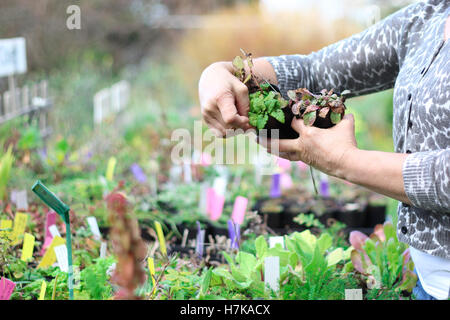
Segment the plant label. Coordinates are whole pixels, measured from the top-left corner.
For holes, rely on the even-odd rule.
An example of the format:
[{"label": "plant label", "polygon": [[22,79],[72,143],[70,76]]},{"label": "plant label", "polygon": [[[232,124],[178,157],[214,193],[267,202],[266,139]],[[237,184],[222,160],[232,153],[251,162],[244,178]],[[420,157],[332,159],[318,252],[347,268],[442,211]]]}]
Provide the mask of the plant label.
[{"label": "plant label", "polygon": [[13,281],[10,280],[3,277],[2,277],[0,281],[0,300],[9,300],[13,292],[16,285]]},{"label": "plant label", "polygon": [[210,215],[212,213],[213,207],[215,200],[215,192],[213,188],[207,188],[206,201],[206,213]]},{"label": "plant label", "polygon": [[330,197],[329,183],[328,176],[325,174],[321,173],[320,176],[321,177],[320,182],[320,195],[324,197]]},{"label": "plant label", "polygon": [[11,192],[11,201],[16,205],[16,209],[20,211],[27,211],[28,209],[28,205],[27,194],[26,190],[16,191],[15,190]]},{"label": "plant label", "polygon": [[191,167],[190,163],[186,162],[184,163],[183,163],[184,181],[186,183],[192,183],[192,174]]},{"label": "plant label", "polygon": [[164,235],[162,229],[161,224],[157,221],[155,221],[155,226],[157,234],[161,252],[164,256],[167,256],[167,252]]},{"label": "plant label", "polygon": [[201,165],[205,167],[211,165],[212,163],[212,158],[210,154],[208,153],[202,152],[201,157]]},{"label": "plant label", "polygon": [[212,204],[212,210],[210,214],[210,219],[214,221],[216,221],[220,218],[223,211],[224,204],[225,202],[225,198],[223,195],[217,194],[216,194],[214,198],[215,198],[213,203]]},{"label": "plant label", "polygon": [[271,248],[275,247],[276,244],[280,244],[283,249],[284,249],[284,237],[282,236],[275,236],[273,237],[269,237],[269,247]]},{"label": "plant label", "polygon": [[56,225],[54,224],[49,227],[49,231],[51,235],[52,239],[53,238],[57,236],[61,237],[61,235]]},{"label": "plant label", "polygon": [[[0,223],[0,229],[4,230],[7,229],[12,229],[13,223],[13,221],[11,220],[1,220]],[[11,232],[12,231],[0,231],[0,236],[9,236]]]},{"label": "plant label", "polygon": [[281,173],[280,180],[280,185],[282,190],[291,189],[293,186],[293,182],[290,174],[283,172],[285,173]]},{"label": "plant label", "polygon": [[107,168],[105,176],[108,181],[113,181],[115,167],[117,162],[117,159],[114,157],[110,157],[108,161]]},{"label": "plant label", "polygon": [[196,248],[195,252],[199,258],[203,256],[203,251],[205,235],[205,230],[199,230],[197,235],[196,242]]},{"label": "plant label", "polygon": [[279,257],[277,256],[272,256],[274,257],[269,257],[265,258],[264,263],[264,274],[265,286],[270,288],[276,292],[280,291],[279,290],[280,272]]},{"label": "plant label", "polygon": [[155,273],[154,261],[153,258],[149,257],[148,260],[148,265],[149,271],[152,281],[153,286],[154,288],[156,284]]},{"label": "plant label", "polygon": [[282,158],[278,157],[277,160],[277,165],[284,171],[289,171],[291,168],[291,162],[289,160]]},{"label": "plant label", "polygon": [[101,234],[98,225],[96,217],[92,216],[86,218],[89,225],[91,231],[94,237],[94,239],[99,240],[101,239]]},{"label": "plant label", "polygon": [[65,244],[65,240],[59,236],[55,236],[57,237],[54,237],[50,245],[44,255],[40,263],[37,267],[40,268],[44,268],[53,265],[56,261],[56,257],[54,249],[54,247],[59,246]]},{"label": "plant label", "polygon": [[45,296],[47,285],[46,281],[44,280],[43,279],[41,286],[40,292],[38,300],[45,300]]},{"label": "plant label", "polygon": [[345,300],[363,300],[362,293],[362,289],[345,289]]},{"label": "plant label", "polygon": [[277,198],[281,196],[280,179],[280,174],[278,173],[272,175],[272,181],[270,193],[270,197],[273,198]]},{"label": "plant label", "polygon": [[178,165],[175,165],[171,167],[169,173],[169,180],[170,184],[177,184],[181,179],[181,177],[183,169],[182,167]]},{"label": "plant label", "polygon": [[50,245],[53,238],[53,237],[50,231],[49,227],[56,224],[57,213],[53,211],[49,211],[46,216],[45,231],[45,239],[43,247],[41,251],[41,255],[43,255],[45,253],[45,249]]},{"label": "plant label", "polygon": [[239,196],[237,197],[236,197],[235,201],[231,218],[232,218],[233,222],[237,224],[242,225],[247,207],[248,203],[248,199],[244,197],[240,196]]},{"label": "plant label", "polygon": [[68,272],[69,271],[68,262],[68,256],[67,249],[66,245],[58,245],[60,246],[56,246],[53,248],[55,253],[58,264],[60,269],[64,272]]},{"label": "plant label", "polygon": [[297,161],[297,165],[300,170],[300,171],[304,171],[308,170],[308,165],[301,161]]},{"label": "plant label", "polygon": [[12,237],[13,245],[19,244],[21,241],[20,236],[24,234],[26,226],[28,219],[28,214],[17,212],[14,221],[14,227],[12,233]]},{"label": "plant label", "polygon": [[215,177],[213,184],[213,188],[217,196],[218,195],[225,196],[227,184],[227,179],[224,177],[217,177],[216,179]]},{"label": "plant label", "polygon": [[199,209],[200,213],[205,214],[207,213],[207,194],[208,186],[206,183],[202,183],[201,186],[200,190]]},{"label": "plant label", "polygon": [[26,262],[28,259],[32,258],[34,248],[35,238],[34,236],[28,233],[25,233],[24,238],[23,247],[22,251],[21,260]]},{"label": "plant label", "polygon": [[100,251],[100,258],[106,258],[107,245],[108,244],[104,241],[101,242]]}]

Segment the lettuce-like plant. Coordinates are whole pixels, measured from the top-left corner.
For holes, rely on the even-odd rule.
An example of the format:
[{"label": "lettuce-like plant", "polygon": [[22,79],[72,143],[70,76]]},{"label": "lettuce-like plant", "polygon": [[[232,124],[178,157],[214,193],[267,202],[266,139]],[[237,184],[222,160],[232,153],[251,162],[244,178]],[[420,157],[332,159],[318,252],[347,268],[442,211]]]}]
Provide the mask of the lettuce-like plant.
[{"label": "lettuce-like plant", "polygon": [[406,291],[410,293],[416,284],[417,277],[414,271],[414,264],[410,258],[408,246],[397,239],[395,232],[395,228],[389,221],[384,224],[375,226],[374,232],[369,237],[358,231],[352,231],[350,234],[350,242],[354,249],[351,253],[351,259],[354,269],[358,272],[367,277],[367,285],[368,289],[392,290],[396,292]]}]

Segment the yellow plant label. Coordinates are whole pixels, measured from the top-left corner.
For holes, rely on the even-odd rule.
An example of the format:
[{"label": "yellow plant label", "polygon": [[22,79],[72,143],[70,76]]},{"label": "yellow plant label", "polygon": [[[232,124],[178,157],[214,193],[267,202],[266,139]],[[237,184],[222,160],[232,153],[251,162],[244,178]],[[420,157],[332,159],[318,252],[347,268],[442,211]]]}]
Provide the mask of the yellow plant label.
[{"label": "yellow plant label", "polygon": [[21,258],[22,261],[27,261],[31,258],[32,258],[35,240],[35,237],[32,235],[28,233],[25,233],[24,238],[22,253]]},{"label": "yellow plant label", "polygon": [[[11,220],[1,220],[0,223],[0,229],[12,229],[13,223],[13,221]],[[0,236],[9,236],[11,233],[11,231],[0,231]]]},{"label": "yellow plant label", "polygon": [[41,268],[48,267],[52,265],[56,262],[56,255],[54,249],[54,247],[65,244],[65,240],[59,236],[55,236],[52,241],[50,245],[47,249],[40,263],[37,267],[37,268]]},{"label": "yellow plant label", "polygon": [[155,221],[155,226],[160,246],[161,253],[165,256],[167,255],[166,245],[165,244],[165,240],[161,225],[158,221]]},{"label": "yellow plant label", "polygon": [[155,287],[155,271],[154,262],[153,258],[149,257],[148,260],[148,266],[150,274],[152,281],[153,287]]},{"label": "yellow plant label", "polygon": [[47,285],[47,284],[45,280],[43,280],[41,287],[40,294],[38,300],[45,300],[45,296]]},{"label": "yellow plant label", "polygon": [[24,234],[26,226],[28,220],[28,216],[27,214],[18,212],[19,213],[16,213],[14,221],[14,225],[11,238],[12,238],[12,245],[16,245],[20,243],[21,241],[20,236]]},{"label": "yellow plant label", "polygon": [[115,168],[117,161],[115,157],[111,157],[108,161],[106,173],[106,179],[109,181],[113,181],[114,173]]}]

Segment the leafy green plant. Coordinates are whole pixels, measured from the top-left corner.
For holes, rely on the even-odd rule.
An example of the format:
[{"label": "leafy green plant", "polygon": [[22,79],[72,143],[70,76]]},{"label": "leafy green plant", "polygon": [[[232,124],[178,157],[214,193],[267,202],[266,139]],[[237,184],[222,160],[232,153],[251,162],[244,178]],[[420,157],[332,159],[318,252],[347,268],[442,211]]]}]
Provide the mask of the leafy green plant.
[{"label": "leafy green plant", "polygon": [[316,227],[322,229],[326,228],[325,227],[319,220],[315,218],[314,214],[306,214],[302,213],[293,219],[293,220],[299,224],[301,225],[305,225],[307,227]]},{"label": "leafy green plant", "polygon": [[112,256],[107,258],[98,258],[94,260],[94,263],[82,270],[80,277],[81,277],[80,288],[81,291],[85,291],[90,299],[101,300],[108,299],[112,297],[112,288],[109,282],[109,277],[107,273],[108,268],[116,261]]},{"label": "leafy green plant", "polygon": [[350,242],[354,249],[351,254],[352,265],[356,271],[365,276],[367,287],[370,290],[375,290],[378,296],[384,292],[389,291],[399,294],[403,291],[411,292],[416,285],[417,277],[414,271],[414,264],[410,258],[408,246],[397,239],[394,226],[389,221],[382,225],[377,225],[369,238],[367,236],[358,231],[352,231],[350,235]]}]

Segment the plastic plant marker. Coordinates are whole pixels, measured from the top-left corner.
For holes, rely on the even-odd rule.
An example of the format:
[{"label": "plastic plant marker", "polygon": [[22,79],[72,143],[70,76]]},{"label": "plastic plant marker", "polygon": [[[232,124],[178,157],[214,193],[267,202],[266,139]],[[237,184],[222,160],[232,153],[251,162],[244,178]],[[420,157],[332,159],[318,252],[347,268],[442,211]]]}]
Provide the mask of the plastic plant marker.
[{"label": "plastic plant marker", "polygon": [[147,181],[147,177],[144,172],[142,168],[136,163],[133,163],[130,167],[131,170],[135,179],[140,183],[146,183]]},{"label": "plastic plant marker", "polygon": [[149,271],[152,281],[152,284],[154,288],[156,284],[156,280],[154,262],[153,258],[150,257],[146,260],[148,261],[148,265]]},{"label": "plastic plant marker", "polygon": [[363,300],[362,293],[362,289],[345,289],[345,300]]},{"label": "plastic plant marker", "polygon": [[227,184],[227,179],[224,177],[217,177],[216,179],[215,177],[213,184],[213,188],[217,196],[218,195],[225,196]]},{"label": "plastic plant marker", "polygon": [[215,196],[215,200],[212,205],[212,210],[210,214],[210,219],[214,221],[218,221],[222,214],[225,201],[225,197],[223,195],[217,194]]},{"label": "plastic plant marker", "polygon": [[200,213],[206,215],[207,211],[207,194],[208,186],[206,183],[202,183],[201,186],[200,190],[199,209]]},{"label": "plastic plant marker", "polygon": [[192,183],[192,175],[191,164],[187,162],[186,161],[183,165],[184,181],[186,183]]},{"label": "plastic plant marker", "polygon": [[278,173],[276,173],[272,175],[272,181],[270,193],[270,197],[273,198],[277,198],[281,196],[280,179],[280,174]]},{"label": "plastic plant marker", "polygon": [[300,171],[304,171],[308,170],[308,165],[301,161],[297,161],[297,165],[300,170]]},{"label": "plastic plant marker", "polygon": [[269,237],[269,248],[271,248],[275,247],[276,244],[280,244],[283,249],[285,248],[284,241],[284,237],[282,236],[276,236],[272,237]]},{"label": "plastic plant marker", "polygon": [[164,256],[167,256],[167,252],[164,235],[163,232],[161,225],[158,221],[155,221],[155,226],[157,234],[161,252]]},{"label": "plastic plant marker", "polygon": [[60,246],[55,246],[53,249],[55,253],[58,264],[60,269],[64,272],[68,272],[69,268],[68,264],[68,260],[67,247],[64,245],[58,245]]},{"label": "plastic plant marker", "polygon": [[202,152],[201,157],[201,165],[205,167],[211,165],[212,163],[212,158],[210,154],[208,153]]},{"label": "plastic plant marker", "polygon": [[207,189],[206,202],[206,212],[209,216],[212,213],[213,207],[215,200],[215,196],[216,194],[213,188],[209,188]]},{"label": "plastic plant marker", "polygon": [[65,240],[63,238],[56,236],[58,237],[54,237],[50,245],[44,255],[40,263],[37,267],[38,268],[43,268],[48,267],[52,265],[56,262],[56,256],[54,251],[54,247],[64,244],[65,244]]},{"label": "plastic plant marker", "polygon": [[97,221],[96,217],[95,216],[91,216],[86,218],[89,225],[91,231],[94,237],[94,239],[99,240],[101,239],[101,235]]},{"label": "plastic plant marker", "polygon": [[183,234],[181,246],[184,247],[185,247],[187,242],[189,231],[186,227],[183,232]]},{"label": "plastic plant marker", "polygon": [[53,211],[49,211],[46,216],[45,231],[45,239],[43,247],[41,251],[41,255],[43,255],[45,253],[45,249],[50,245],[53,238],[53,237],[49,229],[50,226],[56,224],[57,213]]},{"label": "plastic plant marker", "polygon": [[195,252],[198,257],[201,258],[203,255],[203,250],[205,238],[205,230],[202,230],[201,227],[200,223],[201,222],[197,221],[197,228],[196,247]]},{"label": "plastic plant marker", "polygon": [[[0,223],[0,229],[2,230],[11,229],[12,231],[13,221],[11,220],[1,220]],[[0,231],[0,236],[6,235],[4,236],[9,236],[11,231]]]},{"label": "plastic plant marker", "polygon": [[278,157],[277,159],[277,163],[278,165],[283,171],[287,171],[291,169],[291,162],[289,160],[282,158]]},{"label": "plastic plant marker", "polygon": [[21,256],[21,260],[26,262],[28,259],[32,258],[34,248],[35,238],[34,236],[28,233],[25,233],[24,238],[23,247]]},{"label": "plastic plant marker", "polygon": [[327,175],[321,173],[320,186],[320,195],[324,197],[330,197],[330,191],[328,177]]},{"label": "plastic plant marker", "polygon": [[28,205],[27,194],[26,190],[22,190],[20,191],[16,191],[14,198],[15,198],[13,202],[15,203],[16,207],[17,210],[22,211],[27,211],[28,209]]},{"label": "plastic plant marker", "polygon": [[101,242],[100,251],[100,258],[106,258],[107,244],[107,243],[103,241]]},{"label": "plastic plant marker", "polygon": [[266,257],[264,261],[264,276],[265,286],[277,292],[279,291],[280,271],[280,264],[279,257],[277,256],[273,256],[271,257]]},{"label": "plastic plant marker", "polygon": [[231,241],[231,248],[234,248],[235,239],[236,239],[234,224],[232,220],[231,219],[227,221],[228,227],[229,237]]},{"label": "plastic plant marker", "polygon": [[15,288],[16,284],[12,281],[3,277],[0,280],[0,300],[9,300]]},{"label": "plastic plant marker", "polygon": [[69,296],[70,300],[74,300],[73,285],[73,275],[72,252],[72,248],[71,233],[69,213],[70,209],[67,205],[63,202],[53,193],[47,188],[38,180],[32,187],[32,191],[48,206],[59,214],[65,223],[66,231],[66,242],[68,257],[68,280]]},{"label": "plastic plant marker", "polygon": [[107,168],[105,176],[108,181],[113,181],[115,168],[117,161],[118,160],[114,157],[110,157],[108,161]]},{"label": "plastic plant marker", "polygon": [[61,237],[61,235],[56,225],[54,224],[49,227],[49,231],[52,237],[53,238],[57,236]]},{"label": "plastic plant marker", "polygon": [[15,216],[13,230],[11,235],[12,241],[12,245],[15,245],[20,243],[21,241],[20,236],[24,234],[26,226],[28,220],[28,216],[27,214],[18,212]]},{"label": "plastic plant marker", "polygon": [[293,186],[293,182],[290,174],[288,173],[281,173],[280,180],[280,185],[282,190],[291,189]]},{"label": "plastic plant marker", "polygon": [[235,200],[233,210],[231,217],[234,223],[241,225],[243,222],[248,203],[248,199],[244,197],[240,196],[237,196]]},{"label": "plastic plant marker", "polygon": [[45,295],[47,287],[47,282],[44,280],[43,279],[41,286],[40,292],[38,300],[45,300]]}]

